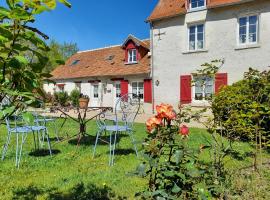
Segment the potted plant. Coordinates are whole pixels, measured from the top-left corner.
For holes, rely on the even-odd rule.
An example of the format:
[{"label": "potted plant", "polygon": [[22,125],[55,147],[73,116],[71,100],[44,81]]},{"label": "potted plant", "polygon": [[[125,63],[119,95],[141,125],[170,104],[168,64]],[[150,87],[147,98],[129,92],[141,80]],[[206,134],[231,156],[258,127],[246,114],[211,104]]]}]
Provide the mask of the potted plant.
[{"label": "potted plant", "polygon": [[86,95],[80,94],[79,103],[79,108],[84,109],[88,108],[89,101],[89,97]]}]

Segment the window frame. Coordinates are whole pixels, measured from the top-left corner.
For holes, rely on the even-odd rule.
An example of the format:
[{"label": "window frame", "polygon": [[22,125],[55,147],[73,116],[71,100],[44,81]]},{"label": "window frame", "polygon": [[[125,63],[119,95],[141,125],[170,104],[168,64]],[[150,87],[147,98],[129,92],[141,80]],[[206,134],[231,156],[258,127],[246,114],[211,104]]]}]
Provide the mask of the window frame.
[{"label": "window frame", "polygon": [[[142,81],[132,81],[131,84],[131,88],[132,98],[134,98],[133,93],[133,84],[137,83],[136,84],[136,88],[137,92],[136,95],[140,97],[141,100],[145,99],[144,98],[144,82]],[[143,94],[142,92],[142,96],[141,98],[139,94],[141,93],[139,92],[140,90],[139,84],[142,83],[142,88]]]},{"label": "window frame", "polygon": [[[115,82],[115,96],[114,94],[115,98],[121,98],[121,84],[120,82]],[[120,90],[120,93],[117,92],[119,92]]]},{"label": "window frame", "polygon": [[[205,89],[206,89],[204,85],[203,87],[202,96],[203,94],[202,100],[197,100],[196,97],[196,83],[195,81],[196,77],[204,76],[206,75],[199,74],[195,74],[197,75],[192,75],[192,83],[193,81],[192,88],[192,102],[208,102],[208,99],[204,98],[206,97],[205,93],[206,95]],[[212,95],[216,94],[215,93],[215,79],[214,77],[210,77],[212,78],[212,84],[213,82],[212,89]]]},{"label": "window frame", "polygon": [[[189,24],[187,28],[188,28],[188,49],[187,47],[188,51],[188,52],[192,52],[201,51],[205,50],[206,43],[205,38],[205,22],[199,22],[197,23]],[[203,48],[198,49],[198,26],[201,26],[199,25],[203,25]],[[191,27],[195,27],[195,49],[191,49],[190,46],[190,29]]]},{"label": "window frame", "polygon": [[189,10],[192,11],[200,10],[206,8],[207,0],[204,0],[204,5],[203,6],[199,6],[192,8],[192,0],[189,0]]},{"label": "window frame", "polygon": [[[259,32],[260,26],[260,15],[257,13],[251,13],[247,14],[239,15],[237,21],[237,46],[241,47],[244,46],[256,45],[259,44],[259,36],[260,30]],[[251,16],[255,16],[257,17],[256,28],[256,41],[254,42],[250,42],[249,39],[250,28],[249,25],[250,25],[249,21],[249,17],[253,17]],[[245,18],[247,19],[246,28],[246,41],[245,43],[241,43],[240,40],[240,19],[243,19],[241,18]]]},{"label": "window frame", "polygon": [[[131,48],[133,49],[128,49],[127,52],[128,53],[127,60],[128,58],[127,63],[137,63],[138,61],[137,53],[137,49],[135,48]],[[130,62],[130,56],[132,58]],[[130,53],[131,51],[131,55]],[[134,53],[135,51],[135,55]],[[134,59],[135,57],[135,61]]]}]

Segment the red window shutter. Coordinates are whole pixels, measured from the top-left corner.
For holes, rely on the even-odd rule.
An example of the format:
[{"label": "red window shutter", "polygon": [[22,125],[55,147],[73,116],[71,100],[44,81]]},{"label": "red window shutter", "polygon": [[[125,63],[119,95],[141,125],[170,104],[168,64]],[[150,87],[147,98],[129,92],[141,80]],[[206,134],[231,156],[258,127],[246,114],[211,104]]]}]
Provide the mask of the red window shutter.
[{"label": "red window shutter", "polygon": [[192,78],[191,75],[185,75],[180,77],[180,100],[181,104],[188,104],[192,102],[191,87],[191,82]]},{"label": "red window shutter", "polygon": [[150,79],[145,79],[144,82],[144,102],[148,103],[152,103],[152,80]]},{"label": "red window shutter", "polygon": [[228,77],[227,73],[218,73],[217,75],[216,73],[215,82],[215,93],[217,94],[220,90],[222,86],[224,86],[228,85]]},{"label": "red window shutter", "polygon": [[121,80],[121,96],[123,96],[127,94],[128,94],[128,81],[126,80]]}]

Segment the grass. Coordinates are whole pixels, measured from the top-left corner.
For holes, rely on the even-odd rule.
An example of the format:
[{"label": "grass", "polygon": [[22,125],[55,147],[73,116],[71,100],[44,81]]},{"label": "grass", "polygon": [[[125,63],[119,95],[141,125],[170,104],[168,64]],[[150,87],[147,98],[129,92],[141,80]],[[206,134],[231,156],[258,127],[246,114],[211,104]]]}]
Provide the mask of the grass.
[{"label": "grass", "polygon": [[[59,143],[52,139],[54,153],[53,157],[39,153],[30,153],[33,148],[33,144],[32,135],[29,135],[24,147],[21,165],[19,170],[15,168],[15,137],[12,138],[12,143],[9,148],[6,159],[0,163],[0,199],[86,199],[133,199],[136,192],[141,191],[146,187],[147,181],[142,178],[128,175],[130,172],[134,171],[141,160],[136,157],[128,136],[121,137],[117,147],[118,150],[115,161],[115,166],[111,167],[108,166],[108,145],[104,143],[99,143],[97,150],[96,158],[92,158],[93,148],[96,130],[95,122],[90,122],[87,127],[87,131],[91,136],[81,142],[81,144],[78,148],[76,144],[76,139]],[[237,153],[228,159],[226,165],[229,169],[234,169],[237,180],[233,183],[237,191],[248,189],[250,183],[269,183],[270,179],[270,173],[266,170],[260,180],[255,180],[253,173],[236,170],[252,165],[252,159],[248,154],[253,148],[247,143],[243,143],[239,142],[234,144],[234,148]],[[195,148],[202,144],[207,144],[207,141],[211,141],[211,137],[205,130],[193,128],[190,135],[189,144]],[[146,136],[144,124],[135,124],[135,135],[139,150],[141,150],[141,143]],[[68,121],[63,129],[60,130],[61,136],[72,135],[76,134],[78,130],[78,125],[72,121]],[[3,146],[6,138],[6,130],[5,126],[0,126],[0,145]],[[209,161],[210,155],[208,149],[202,153],[202,160]],[[243,191],[247,198],[256,196],[257,189],[248,193]],[[267,196],[269,188],[264,185],[262,196]],[[53,129],[49,127],[50,136],[54,138]],[[57,120],[58,127],[60,127],[62,120]],[[269,158],[269,154],[265,154],[265,158]],[[236,195],[235,199],[239,199]],[[244,180],[251,180],[249,182]]]}]

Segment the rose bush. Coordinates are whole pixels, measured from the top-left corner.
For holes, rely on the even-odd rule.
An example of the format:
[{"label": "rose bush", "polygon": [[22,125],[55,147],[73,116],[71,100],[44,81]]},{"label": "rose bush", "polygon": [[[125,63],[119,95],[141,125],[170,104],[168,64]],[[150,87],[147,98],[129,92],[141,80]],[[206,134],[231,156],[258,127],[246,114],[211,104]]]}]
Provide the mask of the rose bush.
[{"label": "rose bush", "polygon": [[187,114],[186,115],[182,114],[188,112],[179,106],[180,112],[176,113],[172,105],[165,104],[156,106],[156,115],[147,120],[146,124],[148,135],[144,143],[144,158],[143,163],[138,166],[137,170],[137,174],[148,178],[148,189],[136,195],[142,199],[207,199],[211,198],[211,186],[213,182],[211,178],[206,178],[211,173],[208,171],[209,167],[201,163],[198,158],[203,148],[200,146],[195,149],[190,148],[187,143],[189,134],[192,134],[187,126],[184,122],[189,121],[192,116]]}]

